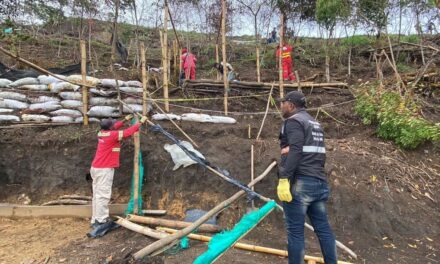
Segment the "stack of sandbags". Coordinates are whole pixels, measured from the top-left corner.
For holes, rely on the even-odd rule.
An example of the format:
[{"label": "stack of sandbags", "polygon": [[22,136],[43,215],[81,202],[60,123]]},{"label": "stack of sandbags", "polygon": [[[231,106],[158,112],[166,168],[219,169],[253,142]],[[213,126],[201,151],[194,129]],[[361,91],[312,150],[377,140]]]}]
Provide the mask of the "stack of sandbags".
[{"label": "stack of sandbags", "polygon": [[11,121],[19,122],[20,118],[15,114],[18,111],[28,108],[29,104],[27,103],[27,99],[26,95],[14,92],[6,91],[0,91],[0,122],[13,122]]}]

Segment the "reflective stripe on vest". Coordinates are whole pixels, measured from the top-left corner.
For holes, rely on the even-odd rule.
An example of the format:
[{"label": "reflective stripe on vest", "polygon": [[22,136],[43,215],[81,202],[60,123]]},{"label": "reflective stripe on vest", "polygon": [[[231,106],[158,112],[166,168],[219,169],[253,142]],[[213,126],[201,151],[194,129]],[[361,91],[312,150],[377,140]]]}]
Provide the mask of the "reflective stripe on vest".
[{"label": "reflective stripe on vest", "polygon": [[313,146],[303,146],[303,152],[308,153],[320,153],[325,154],[326,152],[325,147]]},{"label": "reflective stripe on vest", "polygon": [[291,57],[290,52],[283,52],[282,54],[282,58],[290,58]]},{"label": "reflective stripe on vest", "polygon": [[120,148],[112,148],[112,152],[120,152]]},{"label": "reflective stripe on vest", "polygon": [[118,139],[120,142],[123,138],[123,131],[121,130],[122,131],[117,131],[119,132],[118,135]]},{"label": "reflective stripe on vest", "polygon": [[106,137],[110,136],[110,132],[99,132],[98,135],[100,137]]}]

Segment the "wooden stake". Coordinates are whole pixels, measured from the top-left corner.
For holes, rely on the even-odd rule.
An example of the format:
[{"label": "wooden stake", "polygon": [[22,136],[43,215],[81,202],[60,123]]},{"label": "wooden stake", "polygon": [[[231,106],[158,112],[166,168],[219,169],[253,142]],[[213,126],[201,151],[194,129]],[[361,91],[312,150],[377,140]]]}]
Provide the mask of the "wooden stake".
[{"label": "wooden stake", "polygon": [[[245,190],[241,190],[226,200],[222,202],[209,211],[191,225],[177,232],[151,244],[144,248],[133,254],[133,258],[137,260],[142,258],[145,256],[158,251],[170,244],[174,241],[183,237],[189,234],[197,228],[202,224],[207,221],[213,216],[225,209],[231,204],[236,201],[240,198],[245,194]],[[273,161],[266,169],[263,173],[252,182],[247,185],[251,187],[263,179],[275,166],[277,162]]]},{"label": "wooden stake", "polygon": [[165,111],[169,113],[169,104],[168,97],[169,99],[168,82],[168,41],[167,37],[168,23],[168,5],[165,5],[164,10],[164,22],[163,41],[163,45],[162,49],[163,55],[163,91],[165,102]]},{"label": "wooden stake", "polygon": [[258,45],[256,47],[256,60],[257,76],[257,82],[260,82],[261,81],[260,72],[260,53]]},{"label": "wooden stake", "polygon": [[[251,183],[254,179],[254,175],[255,177],[254,173],[255,169],[254,171],[254,146],[252,143],[251,148]],[[252,210],[255,210],[255,207],[254,200],[252,200],[251,203]],[[251,187],[252,191],[254,191],[254,186]]]},{"label": "wooden stake", "polygon": [[272,84],[270,92],[268,98],[265,113],[258,133],[256,139],[256,141],[258,141],[260,137],[262,130],[264,126],[265,121],[267,116],[270,105],[271,100],[272,96],[273,88],[274,88],[274,84]]},{"label": "wooden stake", "polygon": [[[294,72],[296,79],[298,87],[298,91],[302,91],[301,86],[300,80],[299,76],[298,71],[295,70]],[[313,90],[313,87],[312,88]]]},{"label": "wooden stake", "polygon": [[147,91],[148,81],[148,77],[146,69],[146,64],[145,47],[143,42],[140,43],[141,61],[142,80],[143,90],[143,109],[142,113],[144,117],[145,116],[147,115]]},{"label": "wooden stake", "polygon": [[[216,63],[220,63],[219,56],[219,47],[217,43],[215,46]],[[219,72],[217,70],[217,78],[215,79],[220,80],[221,80],[221,77]]]},{"label": "wooden stake", "polygon": [[[133,161],[134,167],[134,181],[133,188],[134,193],[133,198],[134,202],[133,213],[138,215],[141,211],[143,209],[138,207],[139,193],[139,161],[140,141],[140,136],[139,132],[135,132],[133,136],[134,146],[134,163]],[[136,115],[135,117],[136,121],[140,121]]]},{"label": "wooden stake", "polygon": [[[86,45],[85,41],[81,39],[80,43],[81,49],[81,67],[82,81],[84,85],[86,82],[87,66]],[[82,89],[82,93],[83,111],[83,124],[84,126],[88,126],[89,122],[88,121],[88,117],[87,113],[88,109],[88,94],[87,87],[83,85],[81,89]]]},{"label": "wooden stake", "polygon": [[222,50],[223,72],[224,92],[224,111],[225,115],[228,115],[228,98],[229,82],[227,76],[228,76],[226,46],[226,17],[227,13],[226,4],[226,0],[222,0],[222,18],[221,22],[222,46]]},{"label": "wooden stake", "polygon": [[284,25],[284,16],[285,15],[281,14],[280,19],[280,34],[279,53],[279,59],[278,63],[279,67],[279,83],[280,97],[283,97],[284,95],[284,81],[283,74],[282,59],[283,43],[283,39],[284,31],[283,33]]},{"label": "wooden stake", "polygon": [[[127,216],[127,220],[137,223],[155,226],[161,226],[180,229],[190,226],[193,223],[189,222],[181,221],[159,218],[140,216],[130,214],[128,215]],[[216,233],[222,231],[221,227],[217,225],[205,224],[203,224],[197,228],[199,232],[203,232]]]}]

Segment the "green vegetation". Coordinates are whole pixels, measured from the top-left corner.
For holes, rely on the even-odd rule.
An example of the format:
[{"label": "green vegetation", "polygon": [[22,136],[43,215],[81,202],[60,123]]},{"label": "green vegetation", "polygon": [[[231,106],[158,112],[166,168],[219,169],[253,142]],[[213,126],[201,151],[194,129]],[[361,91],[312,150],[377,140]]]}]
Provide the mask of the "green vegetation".
[{"label": "green vegetation", "polygon": [[420,108],[416,102],[407,98],[402,97],[398,92],[392,91],[379,92],[375,84],[368,87],[361,88],[362,90],[360,94],[357,98],[355,109],[356,113],[360,115],[364,124],[376,124],[378,136],[385,139],[392,140],[401,147],[407,149],[413,149],[425,142],[430,141],[440,141],[440,123],[434,124],[427,121],[419,114]]}]

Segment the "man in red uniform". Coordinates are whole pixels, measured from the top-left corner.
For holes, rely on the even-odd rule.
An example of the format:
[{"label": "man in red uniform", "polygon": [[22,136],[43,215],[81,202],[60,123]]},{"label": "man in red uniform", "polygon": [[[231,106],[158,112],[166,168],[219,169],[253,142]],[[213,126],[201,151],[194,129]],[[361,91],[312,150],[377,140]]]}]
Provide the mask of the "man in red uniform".
[{"label": "man in red uniform", "polygon": [[188,79],[195,80],[196,70],[196,64],[197,60],[194,54],[190,53],[187,48],[183,48],[182,50],[181,61],[181,69],[184,69],[185,79]]},{"label": "man in red uniform", "polygon": [[[101,225],[105,224],[110,221],[108,204],[111,197],[113,179],[115,168],[119,168],[120,150],[120,141],[124,138],[129,137],[139,130],[140,126],[147,120],[147,117],[142,117],[142,119],[137,123],[124,130],[118,130],[124,126],[124,122],[111,119],[103,119],[100,124],[101,128],[98,134],[98,144],[97,149],[90,171],[93,182],[92,217],[91,220],[92,228],[97,229]],[[132,117],[132,115],[125,116],[125,121],[129,121]]]},{"label": "man in red uniform", "polygon": [[[291,53],[293,51],[293,47],[287,44],[288,45],[284,44],[286,45],[283,45],[281,54],[282,58],[283,79],[287,81],[287,80],[294,81],[296,79],[294,74],[292,71],[292,67],[293,61]],[[278,61],[280,54],[280,49],[278,45],[276,53],[277,63],[278,66]]]}]

